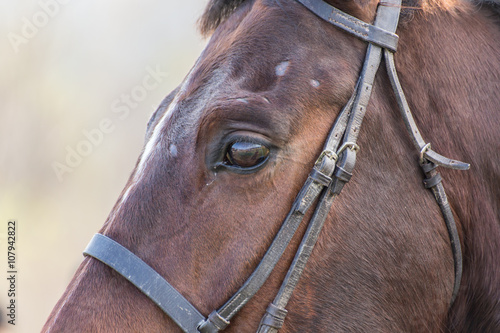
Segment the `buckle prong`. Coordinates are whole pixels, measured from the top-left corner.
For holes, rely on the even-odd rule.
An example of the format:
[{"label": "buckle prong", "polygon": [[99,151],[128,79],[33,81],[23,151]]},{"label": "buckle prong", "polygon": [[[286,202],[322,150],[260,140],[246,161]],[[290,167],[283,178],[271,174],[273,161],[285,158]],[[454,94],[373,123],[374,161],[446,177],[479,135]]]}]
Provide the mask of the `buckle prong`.
[{"label": "buckle prong", "polygon": [[356,152],[360,150],[360,148],[356,143],[350,142],[345,142],[339,149],[337,152],[337,155],[341,155],[344,150],[348,148],[352,151]]},{"label": "buckle prong", "polygon": [[326,149],[328,150],[323,150],[319,157],[318,158],[315,163],[315,166],[319,166],[322,162],[325,157],[327,157],[332,160],[337,162],[338,156],[335,152],[334,152],[331,150]]},{"label": "buckle prong", "polygon": [[425,162],[424,154],[431,148],[431,143],[428,143],[424,145],[420,151],[420,155],[419,159],[421,165],[422,164]]}]

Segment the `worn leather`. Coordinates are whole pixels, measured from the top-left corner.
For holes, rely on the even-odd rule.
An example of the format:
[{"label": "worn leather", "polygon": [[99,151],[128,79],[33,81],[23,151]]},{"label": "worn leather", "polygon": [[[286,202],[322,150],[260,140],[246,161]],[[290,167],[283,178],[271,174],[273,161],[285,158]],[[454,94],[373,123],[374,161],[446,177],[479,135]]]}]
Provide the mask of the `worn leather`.
[{"label": "worn leather", "polygon": [[330,5],[326,2],[322,0],[297,0],[319,17],[332,24],[367,42],[377,45],[395,52],[397,49],[398,36],[392,31],[385,30],[381,25],[372,25],[358,19]]},{"label": "worn leather", "polygon": [[288,311],[281,307],[271,303],[266,310],[266,314],[263,317],[260,325],[265,327],[269,327],[270,329],[279,330],[283,325]]}]

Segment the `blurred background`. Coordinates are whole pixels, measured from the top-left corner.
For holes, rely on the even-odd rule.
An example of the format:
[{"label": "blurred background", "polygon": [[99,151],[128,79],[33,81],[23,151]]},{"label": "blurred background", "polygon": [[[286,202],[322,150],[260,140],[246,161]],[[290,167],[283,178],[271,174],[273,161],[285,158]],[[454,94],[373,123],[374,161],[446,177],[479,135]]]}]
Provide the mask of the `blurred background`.
[{"label": "blurred background", "polygon": [[[0,4],[0,288],[1,332],[39,332],[54,305],[61,296],[83,257],[82,251],[95,232],[101,227],[124,186],[141,151],[148,118],[166,95],[178,85],[194,63],[206,43],[196,31],[196,21],[206,5],[206,0],[161,1],[143,0],[122,1],[102,0],[2,0]],[[7,275],[7,224],[10,219],[17,219],[16,240],[16,326],[7,325],[8,286]]]}]

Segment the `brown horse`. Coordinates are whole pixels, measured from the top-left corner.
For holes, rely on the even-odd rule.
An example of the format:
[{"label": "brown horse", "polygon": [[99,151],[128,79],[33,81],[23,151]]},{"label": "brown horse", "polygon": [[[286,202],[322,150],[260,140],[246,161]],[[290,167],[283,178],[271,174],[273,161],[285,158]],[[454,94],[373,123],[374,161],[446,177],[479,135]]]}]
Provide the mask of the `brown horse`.
[{"label": "brown horse", "polygon": [[[313,252],[289,302],[282,332],[500,332],[500,25],[495,2],[472,3],[455,0],[417,0],[404,3],[398,28],[399,44],[395,58],[400,80],[422,134],[438,152],[472,163],[469,171],[442,170],[443,181],[458,229],[463,257],[463,275],[456,301],[450,306],[454,277],[454,263],[447,230],[432,194],[422,186],[417,156],[401,118],[386,71],[379,69],[358,142],[360,149],[353,177],[333,204]],[[202,32],[212,38],[183,83],[166,98],[149,122],[145,147],[125,189],[100,232],[123,245],[152,267],[205,316],[225,303],[241,286],[263,258],[320,153],[332,125],[355,88],[366,52],[367,43],[315,16],[310,10],[294,0],[211,0],[200,22]],[[143,293],[115,271],[94,258],[87,256],[42,330],[46,332],[176,332],[181,329]],[[254,332],[284,278],[311,217],[309,212],[265,284],[231,321],[228,332]],[[330,0],[329,4],[366,22],[374,21],[379,0]]]}]

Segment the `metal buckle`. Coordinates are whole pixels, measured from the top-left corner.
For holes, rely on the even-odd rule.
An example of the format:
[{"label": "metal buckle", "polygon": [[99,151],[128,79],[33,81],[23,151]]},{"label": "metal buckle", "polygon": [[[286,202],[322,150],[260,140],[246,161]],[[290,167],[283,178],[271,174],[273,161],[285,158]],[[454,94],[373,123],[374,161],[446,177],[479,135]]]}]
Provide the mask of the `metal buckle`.
[{"label": "metal buckle", "polygon": [[352,151],[356,152],[360,150],[360,148],[356,143],[350,142],[345,142],[339,149],[337,152],[338,157],[340,155],[341,155],[344,150],[348,148]]},{"label": "metal buckle", "polygon": [[337,153],[336,153],[331,150],[329,150],[327,149],[322,152],[318,158],[315,163],[315,167],[320,165],[323,161],[325,157],[327,157],[335,162],[337,161],[338,157]]},{"label": "metal buckle", "polygon": [[419,158],[420,164],[424,164],[425,160],[424,154],[431,148],[431,143],[428,143],[424,145],[420,151],[420,156]]}]

